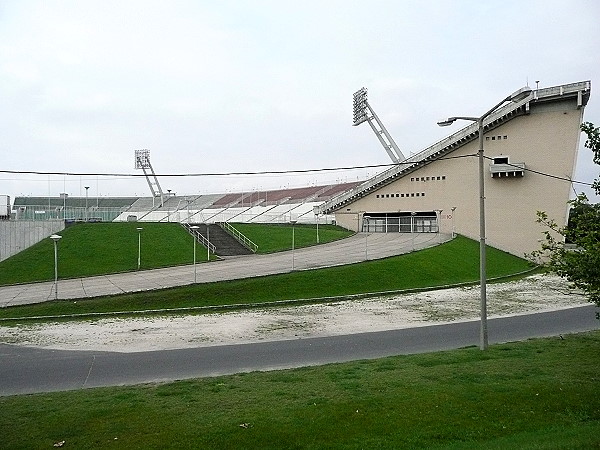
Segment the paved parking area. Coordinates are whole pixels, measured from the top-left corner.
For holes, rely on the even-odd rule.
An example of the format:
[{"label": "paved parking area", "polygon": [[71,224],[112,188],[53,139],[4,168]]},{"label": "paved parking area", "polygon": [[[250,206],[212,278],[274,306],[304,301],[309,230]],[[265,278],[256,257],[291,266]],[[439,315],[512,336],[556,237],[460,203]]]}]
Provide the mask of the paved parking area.
[{"label": "paved parking area", "polygon": [[[302,270],[347,264],[393,256],[433,246],[451,239],[450,235],[442,234],[409,234],[359,233],[351,237],[338,241],[322,245],[266,255],[251,255],[236,257],[229,257],[212,263],[200,263],[196,265],[196,277],[198,283],[237,279],[290,272],[294,270]],[[37,303],[56,299],[77,299],[187,285],[194,283],[194,265],[176,267],[64,280],[59,279],[56,293],[54,282],[46,282],[0,287],[0,307]]]}]

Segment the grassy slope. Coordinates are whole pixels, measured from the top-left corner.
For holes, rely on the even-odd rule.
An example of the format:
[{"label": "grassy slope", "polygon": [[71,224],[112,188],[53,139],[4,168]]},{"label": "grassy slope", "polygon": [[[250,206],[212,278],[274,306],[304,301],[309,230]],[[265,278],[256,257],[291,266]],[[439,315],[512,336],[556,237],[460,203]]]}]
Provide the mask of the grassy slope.
[{"label": "grassy slope", "polygon": [[[240,223],[233,225],[251,240],[259,245],[258,253],[269,253],[291,249],[292,245],[292,229],[291,225],[282,225],[244,224]],[[296,224],[294,227],[294,242],[295,248],[298,248],[316,245],[316,225]],[[338,227],[331,225],[319,225],[319,243],[329,242],[350,236],[354,233]]]},{"label": "grassy slope", "polygon": [[471,348],[448,352],[395,357],[291,370],[244,374],[163,384],[99,389],[0,398],[0,433],[4,448],[50,448],[54,442],[65,440],[69,448],[204,448],[450,448],[458,449],[504,448],[551,449],[598,448],[600,444],[600,398],[598,394],[598,355],[600,332],[566,336],[565,340],[545,339],[491,346],[487,353]]},{"label": "grassy slope", "polygon": [[[18,317],[92,312],[125,311],[200,306],[225,305],[244,303],[260,303],[270,301],[304,298],[313,298],[437,286],[479,280],[479,246],[477,242],[459,236],[452,241],[439,246],[400,256],[356,264],[225,282],[201,284],[176,288],[79,301],[59,301],[0,309],[0,317]],[[488,277],[495,277],[513,274],[530,268],[528,261],[489,247],[488,252]]]},{"label": "grassy slope", "polygon": [[[61,278],[69,278],[137,270],[138,246],[138,236],[137,227],[142,227],[141,238],[141,269],[147,269],[193,263],[193,238],[177,223],[92,223],[73,225],[60,233],[63,237],[59,243],[59,273]],[[45,239],[37,244],[0,263],[0,285],[50,280],[54,279],[54,253],[53,244],[50,239]],[[258,225],[247,227],[235,227],[250,231],[251,239],[259,245],[263,252],[279,251],[291,248],[291,226],[280,226]],[[316,239],[315,226],[296,226],[296,248],[315,244]],[[345,237],[351,233],[339,227],[319,227],[320,242],[327,242]],[[205,261],[206,249],[201,244],[197,244],[197,262]]]}]

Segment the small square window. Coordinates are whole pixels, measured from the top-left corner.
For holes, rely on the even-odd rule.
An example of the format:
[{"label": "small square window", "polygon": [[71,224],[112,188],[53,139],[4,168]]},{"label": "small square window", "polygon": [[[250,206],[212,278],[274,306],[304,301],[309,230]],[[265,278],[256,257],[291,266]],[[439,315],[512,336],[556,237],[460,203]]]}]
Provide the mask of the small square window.
[{"label": "small square window", "polygon": [[505,141],[507,139],[507,135],[504,135],[503,138]]},{"label": "small square window", "polygon": [[446,179],[446,176],[442,176],[441,179],[444,180]]},{"label": "small square window", "polygon": [[425,178],[423,177],[421,177],[421,181],[425,181]]},{"label": "small square window", "polygon": [[431,177],[426,177],[426,181],[429,181],[429,178]]},{"label": "small square window", "polygon": [[437,176],[437,180],[440,180],[442,178],[439,176]]},{"label": "small square window", "polygon": [[501,140],[502,138],[502,136],[498,136],[497,139],[497,140]]},{"label": "small square window", "polygon": [[422,198],[424,195],[425,197],[425,193],[421,193]]},{"label": "small square window", "polygon": [[376,198],[379,198],[379,194],[378,195],[377,193]]},{"label": "small square window", "polygon": [[419,197],[420,195],[420,193],[416,193],[416,196]]},{"label": "small square window", "polygon": [[386,194],[386,198],[389,198],[389,194]]},{"label": "small square window", "polygon": [[396,198],[399,198],[400,196],[400,194],[396,193]]},{"label": "small square window", "polygon": [[489,141],[490,137],[488,136],[485,137],[486,141]]},{"label": "small square window", "polygon": [[411,197],[414,197],[416,195],[413,193],[411,193]]},{"label": "small square window", "polygon": [[494,136],[492,136],[492,140],[495,140],[497,138]]},{"label": "small square window", "polygon": [[400,197],[404,197],[404,193],[399,194],[402,196]]},{"label": "small square window", "polygon": [[412,181],[410,182],[414,181],[414,177],[411,177],[410,181]]}]

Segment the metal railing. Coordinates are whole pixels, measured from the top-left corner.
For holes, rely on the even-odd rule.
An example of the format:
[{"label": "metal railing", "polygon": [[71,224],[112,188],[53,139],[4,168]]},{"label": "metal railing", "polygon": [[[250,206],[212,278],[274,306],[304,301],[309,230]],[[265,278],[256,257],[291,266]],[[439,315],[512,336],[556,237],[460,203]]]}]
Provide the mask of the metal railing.
[{"label": "metal railing", "polygon": [[[200,243],[205,246],[208,250],[214,254],[216,253],[216,248],[214,244],[210,243],[209,239],[199,232],[199,230],[191,228],[191,225],[187,223],[181,223],[182,226]],[[208,223],[207,226],[208,229]]]},{"label": "metal railing", "polygon": [[258,245],[253,242],[237,229],[227,222],[219,222],[218,225],[231,235],[243,245],[254,253],[258,250]]}]

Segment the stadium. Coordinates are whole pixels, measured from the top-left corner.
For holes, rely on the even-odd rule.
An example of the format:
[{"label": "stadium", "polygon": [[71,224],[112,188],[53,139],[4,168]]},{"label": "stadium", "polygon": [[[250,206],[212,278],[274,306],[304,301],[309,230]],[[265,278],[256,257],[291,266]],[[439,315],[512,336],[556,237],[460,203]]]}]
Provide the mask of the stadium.
[{"label": "stadium", "polygon": [[[479,132],[477,118],[464,118],[474,122],[406,159],[367,101],[365,88],[355,94],[354,125],[368,121],[393,162],[390,168],[364,181],[286,189],[217,194],[180,196],[163,191],[152,167],[148,150],[136,150],[136,168],[144,170],[151,193],[149,197],[73,197],[64,193],[57,197],[16,197],[11,206],[9,196],[2,196],[6,203],[2,230],[1,260],[58,231],[67,223],[79,221],[103,221],[176,222],[184,224],[275,223],[335,223],[354,232],[383,233],[439,233],[458,234],[478,239],[480,219],[478,196],[478,166]],[[485,188],[487,244],[518,256],[534,250],[539,246],[540,228],[536,221],[536,211],[543,211],[560,224],[568,220],[568,201],[574,191],[572,180],[574,174],[584,110],[591,92],[591,81],[583,81],[548,88],[519,90],[514,98],[508,97],[494,107],[482,121],[484,155],[483,170]]]}]

